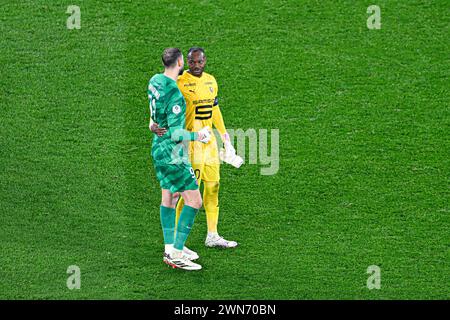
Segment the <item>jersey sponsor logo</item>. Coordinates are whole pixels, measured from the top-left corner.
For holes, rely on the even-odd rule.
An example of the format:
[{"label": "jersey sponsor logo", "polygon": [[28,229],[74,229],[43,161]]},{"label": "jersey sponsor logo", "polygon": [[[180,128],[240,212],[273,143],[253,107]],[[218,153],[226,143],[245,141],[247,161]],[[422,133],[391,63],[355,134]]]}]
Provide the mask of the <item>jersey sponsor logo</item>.
[{"label": "jersey sponsor logo", "polygon": [[194,100],[193,103],[194,105],[198,104],[209,103],[207,104],[212,103],[214,102],[214,99],[203,99],[201,100]]},{"label": "jersey sponsor logo", "polygon": [[206,82],[203,84],[208,85],[213,85],[213,82],[211,81],[207,81],[209,82]]},{"label": "jersey sponsor logo", "polygon": [[187,83],[183,85],[186,87],[196,86],[196,83]]},{"label": "jersey sponsor logo", "polygon": [[178,105],[174,105],[172,108],[172,112],[175,114],[179,114],[181,111],[181,107]]}]

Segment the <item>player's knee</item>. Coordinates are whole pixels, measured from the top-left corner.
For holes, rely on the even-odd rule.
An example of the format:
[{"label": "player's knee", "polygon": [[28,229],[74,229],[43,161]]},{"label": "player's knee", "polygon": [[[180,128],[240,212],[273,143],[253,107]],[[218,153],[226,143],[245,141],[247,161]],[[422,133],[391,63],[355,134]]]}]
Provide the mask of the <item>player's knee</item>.
[{"label": "player's knee", "polygon": [[180,195],[179,193],[175,193],[170,197],[167,196],[162,198],[161,205],[165,207],[174,208],[175,208],[178,201],[180,197]]},{"label": "player's knee", "polygon": [[197,197],[193,197],[195,198],[190,199],[190,201],[186,201],[186,205],[187,205],[196,209],[200,209],[203,203],[201,197],[199,196]]},{"label": "player's knee", "polygon": [[208,182],[204,184],[203,202],[204,202],[205,209],[214,208],[218,206],[218,204],[219,182]]},{"label": "player's knee", "polygon": [[203,203],[202,199],[200,198],[202,197],[198,197],[198,199],[195,199],[193,204],[192,207],[198,209],[200,209],[202,207]]},{"label": "player's knee", "polygon": [[207,196],[218,196],[219,188],[220,185],[219,182],[204,182],[204,188],[205,186],[204,193]]}]

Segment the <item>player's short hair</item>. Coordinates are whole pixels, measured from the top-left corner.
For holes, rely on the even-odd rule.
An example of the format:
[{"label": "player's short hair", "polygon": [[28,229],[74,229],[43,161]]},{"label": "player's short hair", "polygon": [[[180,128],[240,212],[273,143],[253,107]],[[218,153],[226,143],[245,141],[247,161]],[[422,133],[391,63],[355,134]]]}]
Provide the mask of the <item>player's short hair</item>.
[{"label": "player's short hair", "polygon": [[202,52],[203,55],[205,55],[204,49],[201,47],[191,47],[188,51],[187,57],[188,55],[188,57],[193,53],[198,52]]},{"label": "player's short hair", "polygon": [[164,66],[167,67],[171,67],[175,65],[178,59],[178,58],[182,56],[182,53],[180,49],[176,48],[166,48],[163,53],[162,56],[162,61]]}]

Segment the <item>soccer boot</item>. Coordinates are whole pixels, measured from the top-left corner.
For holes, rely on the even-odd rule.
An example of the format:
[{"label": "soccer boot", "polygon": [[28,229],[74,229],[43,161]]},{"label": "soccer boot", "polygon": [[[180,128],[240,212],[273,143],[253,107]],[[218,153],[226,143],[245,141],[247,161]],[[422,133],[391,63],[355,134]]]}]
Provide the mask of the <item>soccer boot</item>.
[{"label": "soccer boot", "polygon": [[199,257],[199,256],[195,251],[191,250],[185,246],[184,245],[183,251],[183,255],[189,260],[193,261],[198,259]]},{"label": "soccer boot", "polygon": [[175,268],[190,271],[200,270],[202,269],[201,265],[195,263],[187,259],[184,254],[176,255],[172,255],[165,253],[164,256],[163,260],[166,264],[175,269]]},{"label": "soccer boot", "polygon": [[233,241],[230,241],[226,240],[222,237],[217,234],[213,235],[208,235],[205,241],[205,245],[208,247],[227,248],[233,248],[237,246],[238,245],[237,242]]}]

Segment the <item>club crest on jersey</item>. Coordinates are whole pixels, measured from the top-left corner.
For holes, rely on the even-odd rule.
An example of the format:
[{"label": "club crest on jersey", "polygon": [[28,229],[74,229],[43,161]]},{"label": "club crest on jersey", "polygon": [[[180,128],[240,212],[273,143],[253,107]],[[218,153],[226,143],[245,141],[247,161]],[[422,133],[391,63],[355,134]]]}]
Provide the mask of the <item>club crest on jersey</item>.
[{"label": "club crest on jersey", "polygon": [[209,87],[211,93],[215,92],[214,91],[213,87]]},{"label": "club crest on jersey", "polygon": [[172,112],[175,114],[179,114],[181,111],[181,107],[178,105],[174,105],[172,109]]}]

